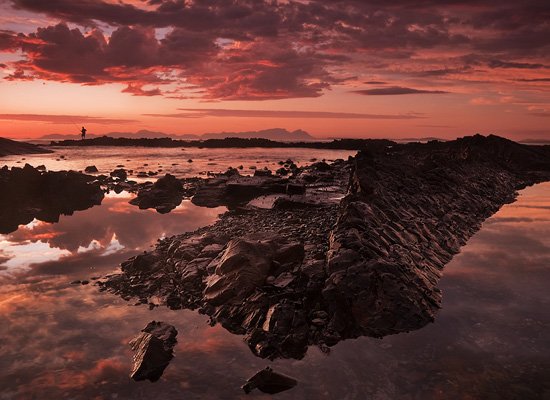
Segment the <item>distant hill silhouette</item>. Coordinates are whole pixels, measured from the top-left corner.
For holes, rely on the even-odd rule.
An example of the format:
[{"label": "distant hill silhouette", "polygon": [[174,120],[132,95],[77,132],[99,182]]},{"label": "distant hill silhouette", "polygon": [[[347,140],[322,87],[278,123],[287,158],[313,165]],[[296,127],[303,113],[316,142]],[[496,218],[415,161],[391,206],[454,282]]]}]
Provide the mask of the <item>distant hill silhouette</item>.
[{"label": "distant hill silhouette", "polygon": [[271,129],[267,129],[258,131],[240,132],[232,132],[210,133],[202,134],[201,139],[211,139],[238,138],[249,139],[258,138],[279,141],[312,141],[316,139],[308,133],[302,130],[289,131],[281,128],[275,128]]},{"label": "distant hill silhouette", "polygon": [[[281,128],[274,128],[265,130],[241,132],[230,132],[208,133],[201,135],[190,134],[178,135],[146,130],[140,130],[136,132],[112,132],[102,135],[88,134],[86,139],[92,139],[105,136],[115,138],[145,139],[164,138],[170,138],[184,140],[198,140],[231,138],[254,139],[252,138],[266,139],[278,141],[312,141],[316,139],[308,133],[302,130],[289,131]],[[50,134],[40,137],[41,140],[68,140],[80,138],[80,132],[73,135],[69,134]]]}]

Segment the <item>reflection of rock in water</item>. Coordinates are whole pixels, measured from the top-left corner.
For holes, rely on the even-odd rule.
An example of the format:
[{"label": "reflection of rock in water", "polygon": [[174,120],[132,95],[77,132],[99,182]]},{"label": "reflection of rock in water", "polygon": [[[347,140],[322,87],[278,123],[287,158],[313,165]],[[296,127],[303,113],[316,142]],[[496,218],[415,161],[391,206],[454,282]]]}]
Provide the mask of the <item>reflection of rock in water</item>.
[{"label": "reflection of rock in water", "polygon": [[[145,300],[155,295],[171,308],[198,308],[231,332],[244,335],[252,351],[260,357],[302,357],[311,343],[326,349],[341,340],[365,335],[377,337],[417,329],[432,321],[442,298],[437,286],[441,269],[480,226],[481,222],[495,212],[505,203],[513,201],[517,190],[534,183],[550,179],[550,151],[542,147],[520,145],[502,138],[475,136],[454,141],[374,147],[358,155],[353,161],[348,193],[339,206],[321,202],[310,208],[308,193],[300,199],[300,207],[276,207],[270,210],[247,209],[226,213],[218,223],[189,234],[162,240],[154,251],[131,259],[122,265],[122,274],[112,276],[102,285],[126,298],[136,296]],[[346,163],[340,162],[330,167],[315,165],[301,172],[296,178],[316,188],[341,185],[347,175]]]},{"label": "reflection of rock in water", "polygon": [[13,167],[10,171],[7,166],[0,169],[0,189],[3,193],[0,197],[0,233],[9,233],[16,230],[19,224],[27,224],[35,218],[47,222],[57,222],[61,214],[70,215],[76,210],[83,210],[100,204],[104,196],[99,184],[93,182],[96,178],[73,171],[49,172],[43,172],[27,164],[22,168]]},{"label": "reflection of rock in water", "polygon": [[241,387],[247,394],[256,388],[265,393],[274,394],[293,388],[298,383],[295,379],[274,371],[269,366],[258,372],[253,376]]},{"label": "reflection of rock in water", "polygon": [[164,177],[160,178],[153,184],[149,187],[145,187],[140,189],[136,198],[131,200],[129,204],[138,205],[140,209],[155,208],[160,213],[167,213],[174,209],[181,203],[183,198],[187,193],[181,181],[171,174],[166,174]]},{"label": "reflection of rock in water", "polygon": [[133,367],[130,376],[134,380],[139,381],[148,379],[152,382],[157,381],[162,375],[165,369],[173,357],[173,349],[176,343],[177,330],[174,326],[161,322],[151,321],[129,344],[134,352],[133,361]]}]

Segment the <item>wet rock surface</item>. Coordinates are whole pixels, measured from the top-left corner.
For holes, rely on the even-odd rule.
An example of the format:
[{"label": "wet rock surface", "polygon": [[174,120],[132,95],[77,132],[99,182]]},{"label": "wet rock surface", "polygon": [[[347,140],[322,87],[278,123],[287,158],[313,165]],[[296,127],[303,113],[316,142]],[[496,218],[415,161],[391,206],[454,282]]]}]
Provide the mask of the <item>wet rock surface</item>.
[{"label": "wet rock surface", "polygon": [[166,174],[165,176],[160,178],[154,183],[150,185],[142,185],[138,191],[137,197],[131,200],[130,204],[136,205],[141,209],[154,208],[160,213],[165,213],[169,212],[179,205],[184,197],[188,197],[194,193],[194,187],[191,185],[184,185],[181,180],[170,174]]},{"label": "wet rock surface", "polygon": [[58,222],[60,215],[71,215],[74,211],[83,210],[101,204],[104,194],[99,184],[94,182],[95,177],[72,171],[48,172],[36,169],[27,164],[22,168],[14,167],[10,169],[6,166],[0,169],[0,189],[3,193],[0,197],[0,233],[9,233],[15,231],[19,225],[30,223],[34,218],[47,222]]},{"label": "wet rock surface", "polygon": [[350,181],[350,193],[342,202],[339,218],[332,232],[326,267],[328,277],[322,294],[329,307],[329,330],[353,337],[362,335],[381,336],[417,329],[432,321],[441,301],[441,291],[436,287],[443,268],[480,227],[482,222],[493,214],[503,205],[514,201],[518,190],[535,183],[550,179],[550,160],[544,148],[522,145],[494,136],[485,137],[478,135],[446,143],[412,144],[392,147],[383,153],[360,152],[356,158]]},{"label": "wet rock surface", "polygon": [[292,173],[292,184],[303,184],[304,194],[278,194],[271,209],[250,206],[239,206],[223,215],[217,223],[190,233],[160,240],[154,251],[139,255],[122,264],[122,272],[108,277],[100,282],[101,289],[114,292],[126,299],[139,298],[142,303],[179,308],[197,309],[233,333],[242,335],[253,353],[262,358],[302,358],[309,345],[318,345],[324,352],[341,340],[365,335],[378,337],[417,329],[432,321],[441,301],[441,294],[437,287],[442,268],[486,219],[506,203],[514,201],[518,189],[550,178],[550,160],[548,148],[522,145],[497,137],[474,136],[454,141],[371,147],[348,162],[318,163]]},{"label": "wet rock surface", "polygon": [[130,377],[137,381],[145,380],[147,379],[153,382],[157,381],[162,375],[165,369],[173,357],[173,348],[177,342],[176,337],[178,332],[174,326],[162,322],[152,321],[143,329],[140,334],[130,341],[129,345],[134,352],[133,359],[133,365]]},{"label": "wet rock surface", "polygon": [[205,207],[232,206],[244,205],[249,201],[259,196],[278,193],[281,194],[286,194],[289,183],[289,179],[283,179],[269,175],[241,176],[236,169],[230,169],[225,173],[208,180],[198,187],[192,201],[196,205]]}]

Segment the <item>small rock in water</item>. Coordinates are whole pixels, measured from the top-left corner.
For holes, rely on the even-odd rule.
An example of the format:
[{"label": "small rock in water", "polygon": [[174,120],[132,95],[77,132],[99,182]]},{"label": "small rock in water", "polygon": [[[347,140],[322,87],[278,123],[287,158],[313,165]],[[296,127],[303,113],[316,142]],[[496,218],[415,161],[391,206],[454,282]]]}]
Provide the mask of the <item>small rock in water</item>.
[{"label": "small rock in water", "polygon": [[134,352],[133,361],[133,367],[130,376],[134,380],[139,381],[148,379],[152,382],[157,381],[162,375],[165,369],[173,357],[173,348],[177,342],[176,338],[177,334],[176,328],[172,325],[163,322],[151,321],[129,344]]},{"label": "small rock in water", "polygon": [[94,165],[90,166],[87,166],[84,171],[86,172],[84,173],[93,173],[98,172],[98,170],[96,166]]},{"label": "small rock in water", "polygon": [[126,180],[127,178],[127,172],[124,170],[126,169],[119,168],[121,169],[116,169],[111,172],[110,175],[111,177],[120,179],[121,180]]},{"label": "small rock in water", "polygon": [[266,367],[266,368],[258,372],[253,376],[241,387],[248,394],[255,388],[259,389],[262,393],[274,394],[293,388],[298,383],[295,379],[273,371],[270,367]]}]

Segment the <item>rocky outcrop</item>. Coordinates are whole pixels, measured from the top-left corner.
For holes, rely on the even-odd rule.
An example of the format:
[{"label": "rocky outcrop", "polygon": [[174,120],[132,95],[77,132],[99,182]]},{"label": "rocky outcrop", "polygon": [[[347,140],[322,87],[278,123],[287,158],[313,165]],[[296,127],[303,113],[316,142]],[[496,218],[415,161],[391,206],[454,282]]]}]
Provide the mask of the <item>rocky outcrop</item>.
[{"label": "rocky outcrop", "polygon": [[184,196],[188,196],[193,193],[188,186],[184,186],[181,181],[171,174],[167,174],[163,177],[158,179],[155,183],[148,187],[146,186],[141,188],[138,192],[137,197],[131,200],[130,204],[136,205],[141,209],[153,208],[160,213],[168,213],[180,204]]},{"label": "rocky outcrop", "polygon": [[393,142],[383,139],[337,139],[329,142],[325,141],[321,142],[299,142],[277,141],[259,138],[232,138],[197,140],[181,140],[169,138],[119,138],[104,136],[83,140],[70,140],[52,141],[51,146],[115,146],[132,147],[136,146],[143,147],[181,147],[220,148],[252,148],[256,147],[269,148],[309,148],[359,150],[367,147],[384,146],[391,145]]},{"label": "rocky outcrop", "polygon": [[126,180],[127,178],[127,171],[123,168],[118,168],[109,173],[111,177],[116,178],[122,181]]},{"label": "rocky outcrop", "polygon": [[326,266],[327,276],[323,296],[329,307],[330,322],[328,329],[346,337],[363,335],[380,336],[417,329],[431,321],[440,305],[441,295],[437,285],[442,269],[480,227],[482,222],[494,213],[504,204],[514,201],[517,190],[541,181],[550,179],[550,159],[540,148],[525,146],[494,136],[484,137],[478,135],[447,143],[414,144],[397,146],[382,153],[361,153],[356,157],[350,181],[350,194],[344,199],[336,226],[332,232]]},{"label": "rocky outcrop", "polygon": [[238,208],[223,215],[218,223],[195,232],[161,240],[154,251],[136,257],[122,264],[122,273],[108,277],[100,286],[129,299],[137,296],[145,304],[154,298],[171,308],[199,309],[231,332],[243,335],[253,353],[260,357],[302,358],[309,345],[317,345],[324,351],[341,340],[365,335],[379,337],[420,328],[433,319],[442,299],[437,284],[443,267],[485,220],[505,203],[513,201],[518,189],[550,178],[550,157],[547,148],[521,145],[498,137],[475,136],[454,141],[372,147],[348,162],[318,163],[295,173],[291,183],[302,182],[306,192],[275,201],[273,209]]},{"label": "rocky outcrop", "polygon": [[133,359],[133,365],[130,377],[136,381],[149,380],[153,382],[157,381],[162,375],[164,371],[173,357],[173,349],[176,343],[177,330],[174,326],[161,322],[152,321],[143,329],[140,334],[130,341],[129,345],[134,352]]},{"label": "rocky outcrop", "polygon": [[60,215],[70,215],[77,210],[84,210],[93,206],[101,204],[104,194],[99,184],[94,182],[95,177],[72,171],[48,172],[40,171],[27,164],[22,168],[14,167],[10,169],[6,166],[0,169],[0,189],[3,193],[0,197],[0,233],[8,233],[16,230],[19,225],[31,222],[34,218],[47,222],[58,222]]},{"label": "rocky outcrop", "polygon": [[38,146],[33,144],[22,142],[12,140],[4,138],[0,138],[0,157],[8,155],[38,154],[47,153],[52,153],[52,151]]},{"label": "rocky outcrop", "polygon": [[305,189],[303,184],[296,181],[263,174],[256,174],[252,177],[239,175],[238,171],[234,169],[235,173],[231,170],[224,174],[208,180],[198,187],[191,201],[196,205],[206,207],[211,207],[226,206],[233,207],[245,204],[253,199],[263,195],[274,194],[293,194],[292,191],[297,191],[303,193]]}]

